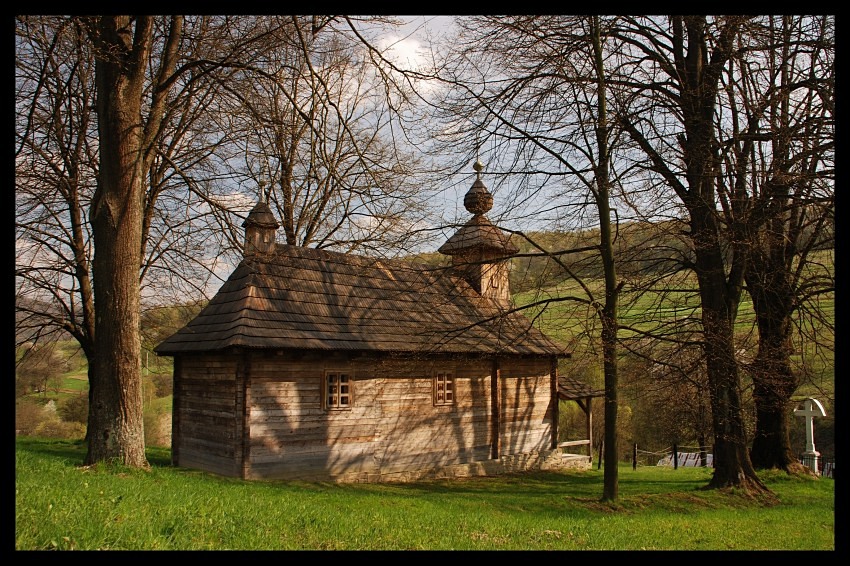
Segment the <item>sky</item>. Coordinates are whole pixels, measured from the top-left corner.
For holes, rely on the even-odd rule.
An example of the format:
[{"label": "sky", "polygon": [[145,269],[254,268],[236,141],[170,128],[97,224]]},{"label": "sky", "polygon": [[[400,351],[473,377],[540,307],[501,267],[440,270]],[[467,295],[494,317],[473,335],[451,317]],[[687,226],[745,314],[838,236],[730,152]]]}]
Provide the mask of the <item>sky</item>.
[{"label": "sky", "polygon": [[409,22],[401,28],[398,34],[389,34],[380,44],[381,48],[391,46],[400,61],[408,61],[411,67],[415,66],[417,61],[420,57],[419,50],[424,47],[428,34],[439,35],[447,33],[450,29],[455,16],[400,16],[398,17]]},{"label": "sky", "polygon": [[[395,32],[376,40],[376,46],[381,49],[388,49],[387,55],[393,57],[398,65],[407,68],[416,68],[423,55],[422,51],[426,48],[429,35],[433,38],[439,35],[448,33],[453,22],[454,16],[397,16],[409,22]],[[227,278],[234,266],[218,257],[210,257],[211,268],[218,276],[210,281],[206,292],[210,296],[219,288],[223,280]],[[468,187],[461,187],[456,190],[447,191],[446,198],[452,202],[446,201],[443,206],[447,209],[446,216],[451,218],[460,208],[460,213],[464,214],[462,203],[463,195]],[[240,192],[232,197],[240,202],[233,201],[231,208],[246,212],[254,206],[253,200],[246,200],[246,195]],[[280,233],[277,240],[280,241]],[[429,249],[423,251],[434,251]]]}]

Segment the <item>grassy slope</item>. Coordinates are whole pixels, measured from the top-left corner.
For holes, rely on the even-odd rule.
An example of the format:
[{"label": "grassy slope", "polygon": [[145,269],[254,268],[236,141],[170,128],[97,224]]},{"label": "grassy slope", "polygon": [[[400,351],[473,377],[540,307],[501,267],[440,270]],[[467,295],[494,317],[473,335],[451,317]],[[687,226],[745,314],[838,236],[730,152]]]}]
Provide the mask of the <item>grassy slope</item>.
[{"label": "grassy slope", "polygon": [[[524,306],[551,299],[555,300],[546,305],[529,308],[525,314],[536,321],[540,329],[555,339],[569,346],[578,356],[598,352],[599,323],[591,307],[572,301],[557,302],[559,298],[570,296],[585,300],[587,295],[576,281],[569,280],[548,288],[519,293],[513,298],[518,306]],[[691,319],[694,328],[699,328],[700,309],[695,280],[691,278],[676,283],[677,290],[669,291],[657,286],[658,292],[645,292],[636,296],[622,295],[619,313],[622,328],[619,335],[622,340],[637,336],[626,327],[632,326],[643,331],[655,331],[674,320]],[[791,360],[798,364],[805,363],[813,378],[810,383],[804,383],[797,395],[817,394],[834,396],[834,332],[823,332],[819,338],[828,349],[819,348],[811,340],[796,344],[797,352]],[[752,302],[745,293],[740,304],[736,324],[736,332],[741,346],[755,353],[757,338]],[[834,293],[829,293],[818,300],[819,309],[834,328]],[[604,283],[597,278],[584,281],[598,302],[604,299]],[[821,326],[807,317],[799,317],[809,334]],[[601,377],[601,360],[595,364],[597,377]]]}]

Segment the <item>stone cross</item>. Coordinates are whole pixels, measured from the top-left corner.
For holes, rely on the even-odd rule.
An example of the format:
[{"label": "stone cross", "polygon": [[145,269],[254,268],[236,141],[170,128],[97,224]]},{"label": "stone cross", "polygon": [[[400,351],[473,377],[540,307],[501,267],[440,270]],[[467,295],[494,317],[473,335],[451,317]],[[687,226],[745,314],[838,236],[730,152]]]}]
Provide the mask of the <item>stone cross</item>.
[{"label": "stone cross", "polygon": [[815,450],[814,439],[813,417],[825,417],[826,414],[820,402],[813,398],[806,398],[803,403],[804,408],[798,408],[793,411],[795,415],[806,419],[805,423],[806,429],[806,450],[803,454],[804,457],[813,457],[816,465],[820,453]]}]

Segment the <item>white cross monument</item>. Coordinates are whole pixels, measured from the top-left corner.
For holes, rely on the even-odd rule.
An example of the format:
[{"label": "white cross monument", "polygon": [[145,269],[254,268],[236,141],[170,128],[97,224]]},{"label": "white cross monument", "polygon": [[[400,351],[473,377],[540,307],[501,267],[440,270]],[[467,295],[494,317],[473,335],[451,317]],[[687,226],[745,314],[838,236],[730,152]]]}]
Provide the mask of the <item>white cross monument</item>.
[{"label": "white cross monument", "polygon": [[813,398],[808,398],[804,400],[802,409],[798,408],[794,410],[795,416],[805,417],[806,437],[806,450],[803,454],[803,462],[813,470],[817,472],[819,470],[818,465],[819,452],[815,450],[813,419],[815,417],[825,417],[826,414],[820,402]]}]

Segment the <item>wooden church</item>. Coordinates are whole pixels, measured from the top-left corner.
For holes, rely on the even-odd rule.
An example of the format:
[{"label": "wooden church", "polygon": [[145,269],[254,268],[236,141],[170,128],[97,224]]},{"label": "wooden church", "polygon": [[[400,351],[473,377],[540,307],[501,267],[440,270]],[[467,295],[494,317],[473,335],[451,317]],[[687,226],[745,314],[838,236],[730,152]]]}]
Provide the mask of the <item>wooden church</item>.
[{"label": "wooden church", "polygon": [[[174,357],[172,464],[247,479],[294,479],[332,481],[407,481],[426,478],[483,475],[573,465],[558,446],[558,398],[585,401],[589,438],[591,390],[557,377],[557,360],[569,355],[511,307],[507,260],[518,248],[485,217],[494,200],[481,179],[481,163],[475,163],[477,177],[463,201],[472,218],[438,249],[453,258],[450,269],[279,244],[274,239],[279,224],[263,196],[245,220],[244,259],[197,317],[156,347],[157,354]],[[577,458],[581,465],[590,466],[590,456]]]}]

